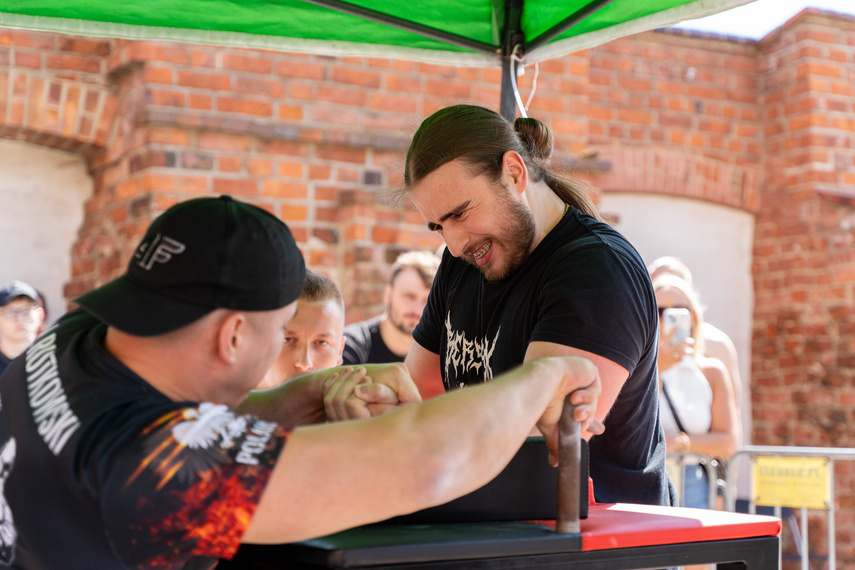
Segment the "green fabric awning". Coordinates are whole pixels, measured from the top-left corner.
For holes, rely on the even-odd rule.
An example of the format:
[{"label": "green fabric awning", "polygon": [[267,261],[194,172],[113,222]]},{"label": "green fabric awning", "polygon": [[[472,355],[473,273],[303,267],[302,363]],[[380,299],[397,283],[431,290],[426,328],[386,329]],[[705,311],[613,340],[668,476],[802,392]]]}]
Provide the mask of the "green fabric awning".
[{"label": "green fabric awning", "polygon": [[523,46],[518,53],[525,62],[547,59],[606,42],[618,37],[716,13],[753,0],[433,0],[428,2],[411,0],[209,0],[147,0],[141,3],[116,0],[0,0],[0,26],[104,37],[169,40],[314,53],[399,58],[454,65],[496,65],[501,55],[510,53],[509,38]]}]

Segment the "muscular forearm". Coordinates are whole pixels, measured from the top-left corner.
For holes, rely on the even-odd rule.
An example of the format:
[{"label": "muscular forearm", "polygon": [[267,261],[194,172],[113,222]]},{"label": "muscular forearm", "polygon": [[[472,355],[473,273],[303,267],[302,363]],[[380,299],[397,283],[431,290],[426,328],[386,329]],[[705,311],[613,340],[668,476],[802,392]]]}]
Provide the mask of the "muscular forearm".
[{"label": "muscular forearm", "polygon": [[[452,392],[415,406],[406,406],[392,413],[365,421],[337,423],[301,428],[293,433],[281,456],[245,540],[251,542],[279,542],[305,539],[440,504],[478,488],[492,478],[506,465],[545,410],[553,416],[547,423],[556,423],[564,393],[573,381],[579,388],[591,382],[596,369],[586,361],[586,374],[571,374],[562,359],[551,361],[535,361],[485,384]],[[592,400],[585,413],[592,418],[595,404]]]},{"label": "muscular forearm", "polygon": [[326,416],[324,412],[322,384],[323,374],[315,373],[297,378],[270,390],[258,391],[251,392],[244,402],[240,405],[236,411],[243,414],[251,414],[267,421],[275,422],[287,427],[292,427],[326,421]]},{"label": "muscular forearm", "polygon": [[408,374],[406,367],[400,363],[358,365],[356,366],[340,366],[305,374],[271,390],[252,392],[238,408],[238,412],[251,414],[290,427],[328,421],[333,421],[378,415],[402,405],[420,401],[419,393]]}]

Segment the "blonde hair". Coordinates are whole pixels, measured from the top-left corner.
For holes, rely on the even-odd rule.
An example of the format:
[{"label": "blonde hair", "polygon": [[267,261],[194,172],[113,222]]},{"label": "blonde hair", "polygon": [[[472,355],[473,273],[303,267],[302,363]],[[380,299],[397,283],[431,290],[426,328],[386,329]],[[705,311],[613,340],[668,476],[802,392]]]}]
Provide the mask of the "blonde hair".
[{"label": "blonde hair", "polygon": [[647,266],[648,273],[653,276],[657,273],[665,273],[675,275],[685,280],[691,285],[693,285],[693,279],[691,271],[685,263],[679,258],[672,256],[663,256],[656,259]]},{"label": "blonde hair", "polygon": [[663,274],[656,277],[652,282],[655,293],[664,289],[673,289],[683,294],[687,301],[687,307],[692,317],[692,337],[694,340],[694,346],[695,354],[700,355],[704,355],[703,322],[703,308],[697,293],[691,283],[680,277],[674,274]]},{"label": "blonde hair", "polygon": [[392,267],[388,284],[392,285],[396,277],[404,270],[410,268],[415,270],[419,275],[423,281],[424,285],[429,289],[432,284],[440,263],[440,258],[435,253],[426,251],[409,251],[399,255]]}]

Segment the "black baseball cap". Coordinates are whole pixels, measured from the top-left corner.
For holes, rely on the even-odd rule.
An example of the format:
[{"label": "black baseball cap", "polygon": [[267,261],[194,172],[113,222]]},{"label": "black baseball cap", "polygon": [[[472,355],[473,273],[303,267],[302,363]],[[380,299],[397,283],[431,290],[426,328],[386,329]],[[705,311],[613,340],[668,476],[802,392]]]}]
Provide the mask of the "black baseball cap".
[{"label": "black baseball cap", "polygon": [[122,276],[76,299],[76,303],[112,327],[134,336],[153,336],[173,331],[191,323],[218,308],[248,311],[263,311],[279,309],[297,300],[301,293],[305,276],[304,260],[287,225],[266,210],[225,196],[191,199],[174,205],[153,221],[129,262],[127,272]]},{"label": "black baseball cap", "polygon": [[38,301],[38,293],[33,287],[24,282],[16,280],[14,280],[7,283],[0,288],[0,306],[4,306],[16,298],[21,297],[26,297],[37,303]]}]

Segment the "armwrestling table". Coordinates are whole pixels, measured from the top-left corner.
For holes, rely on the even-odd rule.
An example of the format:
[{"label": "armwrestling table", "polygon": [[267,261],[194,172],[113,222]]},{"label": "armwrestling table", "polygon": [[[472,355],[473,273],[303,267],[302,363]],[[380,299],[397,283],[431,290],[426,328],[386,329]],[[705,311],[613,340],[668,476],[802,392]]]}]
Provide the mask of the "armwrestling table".
[{"label": "armwrestling table", "polygon": [[[665,568],[695,564],[717,564],[719,568],[778,569],[781,520],[774,517],[698,509],[630,504],[594,504],[589,479],[581,477],[581,471],[587,472],[587,443],[581,439],[579,424],[573,420],[568,396],[559,426],[559,470],[546,470],[548,480],[529,466],[546,464],[545,445],[526,445],[503,473],[485,487],[451,503],[457,510],[424,511],[415,518],[399,518],[297,543],[274,545],[242,545],[231,562],[221,561],[218,570],[233,568],[262,570],[335,568],[468,570],[475,569],[628,569]],[[513,503],[522,488],[527,490],[526,501],[549,503],[547,511],[538,510],[537,520],[520,522],[520,513],[533,513],[532,509],[504,511],[505,518],[488,518],[501,510],[479,512],[484,504]],[[545,502],[535,494],[552,489]],[[542,453],[537,462],[530,453]]]},{"label": "armwrestling table", "polygon": [[588,518],[581,522],[581,533],[558,533],[554,531],[555,521],[519,522],[437,523],[422,525],[370,525],[299,543],[279,545],[244,545],[231,563],[241,568],[268,569],[314,569],[327,568],[464,570],[469,569],[588,569],[597,568],[622,569],[664,568],[694,564],[717,564],[719,568],[747,568],[753,570],[778,569],[780,520],[773,517],[697,509],[626,504],[595,504],[589,506]]}]

